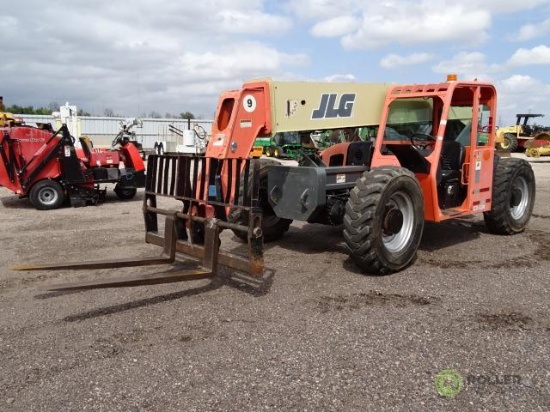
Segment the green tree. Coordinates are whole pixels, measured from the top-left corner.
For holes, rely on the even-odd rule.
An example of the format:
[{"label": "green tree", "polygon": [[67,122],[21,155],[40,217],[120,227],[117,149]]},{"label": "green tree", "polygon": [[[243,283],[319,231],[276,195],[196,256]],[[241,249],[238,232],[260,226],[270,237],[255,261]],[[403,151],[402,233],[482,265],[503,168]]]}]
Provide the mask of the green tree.
[{"label": "green tree", "polygon": [[185,119],[195,119],[195,115],[192,113],[188,111],[181,113],[180,114],[180,118]]},{"label": "green tree", "polygon": [[48,104],[48,108],[50,111],[50,115],[52,112],[59,111],[60,107],[60,104],[58,102],[54,101]]},{"label": "green tree", "polygon": [[53,111],[48,108],[44,107],[40,107],[40,108],[35,109],[34,114],[41,115],[51,115],[52,112]]},{"label": "green tree", "polygon": [[[51,115],[53,111],[58,111],[60,107],[58,103],[52,102],[46,107],[41,107],[35,108],[32,106],[26,106],[12,105],[5,108],[5,111],[15,114],[23,114],[46,115]],[[91,114],[81,109],[78,109],[77,116],[91,116]],[[112,116],[115,116],[113,110],[108,108],[109,109],[105,109],[105,113],[113,113]]]},{"label": "green tree", "polygon": [[105,117],[116,117],[113,109],[108,107],[104,109],[104,113],[103,113]]}]

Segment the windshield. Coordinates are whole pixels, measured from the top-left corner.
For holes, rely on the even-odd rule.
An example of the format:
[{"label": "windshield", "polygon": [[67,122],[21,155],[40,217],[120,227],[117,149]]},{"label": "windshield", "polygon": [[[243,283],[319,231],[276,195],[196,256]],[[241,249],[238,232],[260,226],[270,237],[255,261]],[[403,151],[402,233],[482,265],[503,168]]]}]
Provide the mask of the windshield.
[{"label": "windshield", "polygon": [[417,99],[402,99],[393,101],[389,107],[388,121],[386,125],[384,140],[393,141],[409,141],[412,136],[416,134],[431,134],[433,122],[433,99],[429,98],[419,98]]},{"label": "windshield", "polygon": [[[413,99],[401,99],[393,101],[390,105],[384,137],[384,142],[389,144],[397,142],[403,143],[416,140],[423,140],[428,136],[437,137],[437,125],[433,124],[434,98],[415,98]],[[455,140],[466,146],[470,145],[470,139],[473,116],[473,105],[460,103],[450,105],[445,126],[443,141]],[[488,123],[490,119],[490,108],[485,104],[479,104],[478,123],[475,128],[478,134],[477,139],[477,145],[484,145],[488,140]]]},{"label": "windshield", "polygon": [[300,135],[298,132],[280,132],[282,133],[277,133],[274,137],[274,139],[277,145],[292,144],[297,145],[301,144],[301,140]]}]

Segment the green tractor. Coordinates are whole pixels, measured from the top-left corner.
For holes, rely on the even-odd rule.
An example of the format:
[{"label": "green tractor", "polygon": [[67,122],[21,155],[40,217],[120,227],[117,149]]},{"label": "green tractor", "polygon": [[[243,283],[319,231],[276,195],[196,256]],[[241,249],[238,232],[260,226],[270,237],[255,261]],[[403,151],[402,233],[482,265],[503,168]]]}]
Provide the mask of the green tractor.
[{"label": "green tractor", "polygon": [[375,138],[378,126],[366,126],[362,127],[337,129],[332,129],[320,131],[313,131],[310,135],[311,140],[317,149],[321,150],[338,143],[358,141],[370,141]]},{"label": "green tractor", "polygon": [[262,152],[268,157],[283,158],[298,160],[301,153],[307,153],[312,154],[323,150],[337,143],[352,141],[370,141],[376,135],[377,126],[364,127],[339,129],[318,130],[310,132],[279,132],[272,137],[266,136],[257,137],[255,141],[254,147],[262,148]]},{"label": "green tractor", "polygon": [[308,147],[302,144],[302,136],[297,132],[280,132],[273,136],[269,145],[265,147],[265,155],[268,157],[285,158],[297,160],[303,151],[314,151],[317,149]]}]

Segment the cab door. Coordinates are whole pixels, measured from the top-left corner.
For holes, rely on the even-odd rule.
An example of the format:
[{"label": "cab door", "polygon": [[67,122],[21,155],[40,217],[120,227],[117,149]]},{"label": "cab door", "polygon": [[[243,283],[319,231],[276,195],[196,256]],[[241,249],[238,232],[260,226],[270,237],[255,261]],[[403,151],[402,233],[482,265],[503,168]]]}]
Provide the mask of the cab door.
[{"label": "cab door", "polygon": [[496,97],[495,89],[490,85],[469,86],[473,97],[471,112],[472,117],[469,129],[469,135],[456,137],[464,146],[466,154],[462,172],[463,183],[467,188],[467,196],[464,206],[473,213],[480,213],[489,210],[491,206],[494,165],[494,141]]}]

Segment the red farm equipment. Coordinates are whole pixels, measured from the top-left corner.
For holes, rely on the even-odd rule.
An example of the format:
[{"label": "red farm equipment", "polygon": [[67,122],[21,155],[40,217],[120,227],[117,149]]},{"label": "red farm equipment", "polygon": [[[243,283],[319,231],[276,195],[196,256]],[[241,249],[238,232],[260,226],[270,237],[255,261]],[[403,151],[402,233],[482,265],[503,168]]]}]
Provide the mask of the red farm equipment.
[{"label": "red farm equipment", "polygon": [[0,184],[21,197],[28,197],[32,205],[37,209],[44,210],[57,208],[69,201],[72,206],[83,206],[88,203],[96,204],[104,198],[106,189],[101,190],[99,185],[103,183],[116,183],[114,190],[120,199],[130,199],[134,197],[138,187],[143,187],[145,179],[145,167],[138,150],[125,138],[123,133],[118,134],[113,142],[111,150],[103,149],[94,149],[88,138],[80,138],[76,148],[75,139],[64,124],[56,133],[49,128],[40,128],[22,125],[17,125],[12,127],[0,127]]},{"label": "red farm equipment", "polygon": [[[132,278],[101,280],[78,284],[54,286],[52,290],[75,289],[162,283],[214,276],[219,264],[257,280],[264,274],[263,243],[283,237],[293,220],[343,227],[343,235],[351,258],[364,273],[385,274],[402,270],[414,262],[426,222],[437,222],[478,214],[482,215],[490,233],[509,235],[522,232],[530,219],[535,199],[535,180],[530,164],[522,159],[497,157],[494,146],[497,93],[492,83],[459,81],[451,78],[443,83],[405,86],[344,83],[277,82],[267,79],[246,82],[239,90],[225,92],[220,97],[212,134],[205,156],[195,157],[179,154],[149,156],[143,209],[147,242],[165,248],[161,258],[49,265],[29,265],[13,267],[18,270],[99,268],[168,263],[173,261],[177,252],[202,260],[202,266],[191,272],[170,272]],[[334,145],[317,155],[304,155],[297,165],[283,165],[271,159],[255,159],[250,156],[256,137],[291,131],[307,133],[340,128],[368,127],[377,126],[377,136],[371,141],[344,142]],[[222,250],[219,232],[228,228],[248,244],[248,256],[239,256]],[[160,197],[178,200],[178,208],[162,208],[156,203]],[[165,232],[159,231],[158,217],[165,218]]]}]

